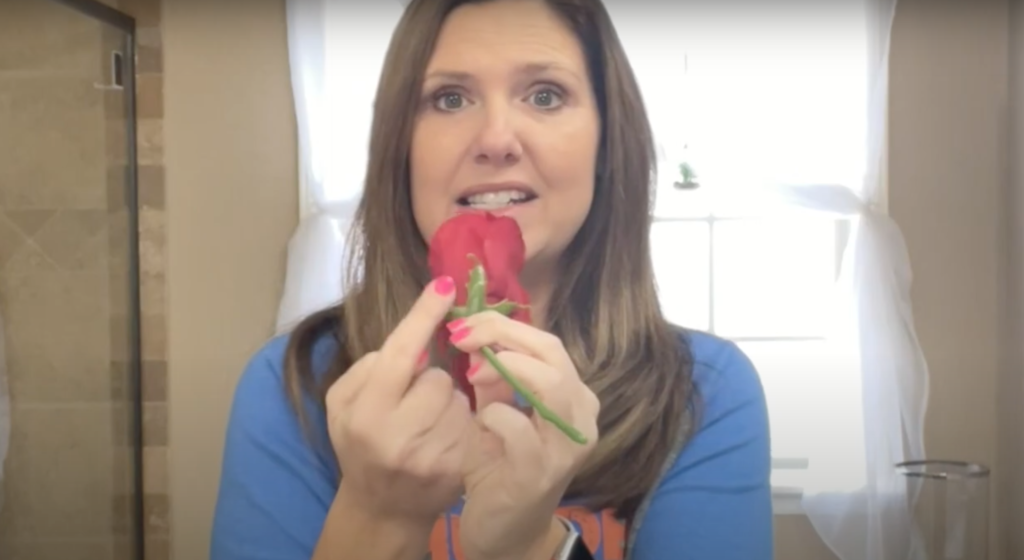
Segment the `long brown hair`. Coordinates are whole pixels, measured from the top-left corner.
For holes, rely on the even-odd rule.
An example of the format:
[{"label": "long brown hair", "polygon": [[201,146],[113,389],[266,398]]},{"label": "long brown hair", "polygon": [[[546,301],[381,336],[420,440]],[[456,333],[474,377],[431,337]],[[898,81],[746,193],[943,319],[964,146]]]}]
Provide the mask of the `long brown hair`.
[{"label": "long brown hair", "polygon": [[[602,122],[602,135],[593,202],[588,217],[563,256],[562,270],[547,313],[548,329],[562,339],[583,378],[601,399],[600,441],[569,489],[569,496],[596,508],[614,508],[623,518],[631,518],[645,495],[655,486],[674,443],[693,422],[692,356],[678,329],[669,324],[660,312],[650,253],[649,234],[655,158],[652,133],[636,80],[608,15],[600,0],[545,0],[573,30],[583,47]],[[287,388],[301,416],[303,396],[312,394],[322,400],[325,389],[364,354],[376,350],[409,309],[429,279],[426,263],[426,245],[416,227],[409,192],[409,150],[423,76],[444,20],[451,11],[462,4],[486,0],[412,0],[399,23],[386,56],[376,96],[364,195],[358,208],[350,244],[350,285],[355,286],[340,305],[308,317],[292,332],[286,358]],[[326,337],[337,337],[338,347],[328,372],[314,372],[311,355],[315,344]]]}]

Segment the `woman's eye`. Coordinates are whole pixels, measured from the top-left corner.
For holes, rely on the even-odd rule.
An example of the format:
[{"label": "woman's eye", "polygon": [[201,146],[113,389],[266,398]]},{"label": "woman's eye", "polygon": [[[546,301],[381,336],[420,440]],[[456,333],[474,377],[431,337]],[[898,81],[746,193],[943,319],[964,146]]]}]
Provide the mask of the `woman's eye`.
[{"label": "woman's eye", "polygon": [[544,109],[551,109],[558,108],[562,102],[562,97],[561,93],[551,88],[540,90],[532,94],[532,102],[538,107]]},{"label": "woman's eye", "polygon": [[461,94],[453,92],[443,92],[435,98],[435,107],[440,110],[445,111],[454,111],[462,108],[465,103],[465,99]]}]

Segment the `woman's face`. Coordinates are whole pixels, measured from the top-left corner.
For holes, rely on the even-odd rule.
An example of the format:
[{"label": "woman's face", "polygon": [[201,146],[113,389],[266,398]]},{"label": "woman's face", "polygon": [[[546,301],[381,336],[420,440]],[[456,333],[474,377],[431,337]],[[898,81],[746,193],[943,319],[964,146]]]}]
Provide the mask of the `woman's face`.
[{"label": "woman's face", "polygon": [[461,211],[489,211],[514,217],[523,231],[530,268],[546,268],[556,262],[585,220],[591,205],[600,132],[599,114],[588,76],[584,54],[572,30],[541,0],[497,0],[460,6],[448,16],[426,71],[423,94],[411,146],[411,196],[414,215],[421,234],[428,241],[443,221]]}]

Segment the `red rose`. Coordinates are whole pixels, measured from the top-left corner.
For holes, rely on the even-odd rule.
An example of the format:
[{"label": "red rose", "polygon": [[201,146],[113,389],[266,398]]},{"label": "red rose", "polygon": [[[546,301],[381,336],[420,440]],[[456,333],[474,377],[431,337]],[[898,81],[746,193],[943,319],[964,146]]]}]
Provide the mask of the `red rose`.
[{"label": "red rose", "polygon": [[[487,283],[486,304],[492,305],[504,302],[517,304],[511,314],[512,319],[530,323],[528,295],[519,282],[519,276],[525,260],[525,247],[520,228],[514,219],[487,213],[464,213],[447,220],[437,231],[430,241],[428,261],[433,278],[449,275],[454,280],[457,290],[456,305],[463,306],[467,304],[467,287],[471,269],[478,263],[484,267]],[[452,374],[458,384],[469,397],[471,405],[475,411],[475,400],[472,387],[466,378],[469,363],[467,354],[459,353],[455,359]],[[438,332],[438,342],[441,349],[447,348],[447,332]]]}]

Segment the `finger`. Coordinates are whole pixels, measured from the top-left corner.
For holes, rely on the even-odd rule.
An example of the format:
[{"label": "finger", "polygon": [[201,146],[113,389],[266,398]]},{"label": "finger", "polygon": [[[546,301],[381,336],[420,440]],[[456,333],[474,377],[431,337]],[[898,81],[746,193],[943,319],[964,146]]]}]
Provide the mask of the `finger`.
[{"label": "finger", "polygon": [[451,277],[443,277],[435,280],[428,285],[407,314],[385,341],[380,350],[373,378],[365,389],[363,397],[374,401],[375,405],[397,404],[409,386],[415,373],[415,366],[421,354],[429,343],[438,326],[445,318],[454,300],[455,294],[455,287]]},{"label": "finger", "polygon": [[[489,368],[487,363],[481,354],[475,352],[470,355],[470,367],[467,373],[467,378],[473,387],[478,410],[481,410],[491,403],[501,403],[509,405],[518,405],[515,392],[510,384],[503,380],[493,368]],[[478,375],[483,371],[488,374],[483,376]]]},{"label": "finger", "polygon": [[465,352],[477,351],[481,348],[499,346],[506,349],[533,356],[559,369],[575,371],[575,367],[567,353],[561,341],[557,336],[522,322],[513,320],[496,312],[490,311],[473,315],[460,322],[448,325],[452,333],[450,338],[453,345]]},{"label": "finger", "polygon": [[429,369],[430,361],[430,352],[424,349],[421,353],[413,369],[413,373],[414,379],[418,376],[424,373]]},{"label": "finger", "polygon": [[[338,379],[346,382],[338,389],[343,392],[339,398],[344,401],[344,405],[347,409],[354,410],[360,407],[370,407],[370,414],[379,414],[379,404],[372,400],[360,397],[364,388],[375,373],[379,352],[371,352]],[[429,369],[429,352],[423,351],[414,367],[414,379]]]},{"label": "finger", "polygon": [[[546,363],[532,356],[512,351],[504,351],[496,354],[497,359],[526,391],[534,395],[551,410],[563,417],[571,413],[571,403],[567,397],[571,393],[566,387],[566,376]],[[503,385],[509,388],[509,395],[513,397],[511,402],[516,402],[511,386],[488,360],[484,359],[472,374],[469,380],[477,390],[478,400],[480,396],[479,387],[493,387]],[[524,402],[520,406],[528,404]]]},{"label": "finger", "polygon": [[377,352],[372,352],[365,355],[357,361],[329,387],[326,396],[327,403],[348,408],[356,401],[369,376],[369,372],[372,371],[378,354]]},{"label": "finger", "polygon": [[514,472],[528,473],[537,471],[538,465],[543,465],[545,461],[543,444],[533,423],[526,415],[512,407],[501,403],[492,403],[478,413],[477,420],[501,439],[505,449],[506,459],[510,464]]},{"label": "finger", "polygon": [[468,397],[460,391],[453,391],[453,395],[447,406],[428,433],[424,436],[422,449],[419,454],[426,465],[432,467],[440,472],[457,472],[463,461],[463,454],[469,429],[472,425],[472,418]]},{"label": "finger", "polygon": [[448,407],[454,396],[455,391],[452,379],[449,374],[438,368],[430,368],[416,378],[405,397],[401,400],[395,411],[394,420],[398,426],[408,426],[413,437],[418,437],[428,432],[439,419]]}]

